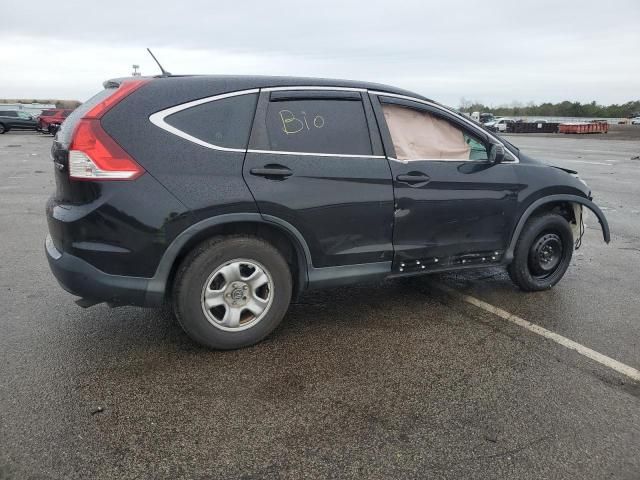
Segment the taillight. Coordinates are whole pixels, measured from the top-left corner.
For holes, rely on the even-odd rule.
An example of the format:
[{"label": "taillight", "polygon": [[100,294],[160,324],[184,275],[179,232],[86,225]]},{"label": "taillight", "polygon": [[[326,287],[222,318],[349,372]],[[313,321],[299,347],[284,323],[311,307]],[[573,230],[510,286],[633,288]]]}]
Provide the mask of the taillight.
[{"label": "taillight", "polygon": [[132,180],[143,174],[145,170],[101,127],[100,120],[106,112],[128,95],[145,84],[148,80],[125,81],[114,93],[91,109],[86,115],[79,120],[74,132],[69,151],[69,175],[71,179],[86,180]]}]

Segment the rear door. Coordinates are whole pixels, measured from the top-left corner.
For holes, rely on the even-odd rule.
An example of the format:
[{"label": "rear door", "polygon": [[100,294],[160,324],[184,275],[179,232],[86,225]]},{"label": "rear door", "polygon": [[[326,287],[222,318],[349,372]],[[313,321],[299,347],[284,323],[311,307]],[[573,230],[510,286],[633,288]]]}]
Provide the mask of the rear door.
[{"label": "rear door", "polygon": [[359,89],[309,89],[300,87],[263,89],[259,101],[243,170],[244,177],[257,203],[261,214],[266,217],[272,216],[289,223],[303,235],[309,247],[314,268],[392,261],[393,190],[388,162],[385,158],[369,99]]}]

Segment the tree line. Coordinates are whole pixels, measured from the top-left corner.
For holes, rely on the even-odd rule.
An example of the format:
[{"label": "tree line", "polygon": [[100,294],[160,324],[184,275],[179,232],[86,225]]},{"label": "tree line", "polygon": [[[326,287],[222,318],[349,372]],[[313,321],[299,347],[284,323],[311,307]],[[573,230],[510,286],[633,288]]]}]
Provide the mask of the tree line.
[{"label": "tree line", "polygon": [[504,105],[496,107],[487,106],[477,101],[469,101],[463,98],[460,105],[460,110],[464,112],[472,112],[491,113],[497,116],[547,116],[570,117],[592,117],[615,118],[628,118],[632,116],[640,115],[640,100],[630,101],[623,104],[600,105],[595,102],[587,103],[565,101],[557,103],[553,103],[547,102],[539,104],[530,103],[526,105],[515,102],[510,105]]},{"label": "tree line", "polygon": [[36,103],[43,104],[54,104],[56,108],[73,109],[77,108],[82,103],[76,100],[45,99],[0,99],[0,104],[5,103],[15,103],[28,104]]}]

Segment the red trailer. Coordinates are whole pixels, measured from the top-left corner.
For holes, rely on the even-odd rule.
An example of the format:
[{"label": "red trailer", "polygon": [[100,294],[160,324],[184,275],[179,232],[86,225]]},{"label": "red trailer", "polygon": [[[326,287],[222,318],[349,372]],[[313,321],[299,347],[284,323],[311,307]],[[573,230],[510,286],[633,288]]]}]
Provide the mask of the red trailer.
[{"label": "red trailer", "polygon": [[579,122],[563,123],[559,125],[558,129],[559,133],[572,134],[600,133],[608,133],[608,123],[605,121],[597,121],[595,122]]}]

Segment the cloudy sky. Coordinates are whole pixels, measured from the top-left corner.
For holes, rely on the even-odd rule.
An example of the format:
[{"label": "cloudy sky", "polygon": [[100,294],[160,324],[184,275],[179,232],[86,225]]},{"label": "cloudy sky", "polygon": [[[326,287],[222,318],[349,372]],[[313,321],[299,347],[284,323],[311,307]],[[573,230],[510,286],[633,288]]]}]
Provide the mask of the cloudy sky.
[{"label": "cloudy sky", "polygon": [[421,0],[404,1],[260,0],[249,1],[159,0],[152,1],[30,0],[6,4],[0,19],[0,97],[59,98],[84,100],[100,89],[103,79],[128,75],[132,64],[140,64],[143,75],[159,73],[144,48],[149,46],[171,73],[221,73],[299,75],[369,80],[404,87],[456,107],[462,97],[490,104],[571,100],[617,103],[640,99],[640,0],[493,1]]}]

